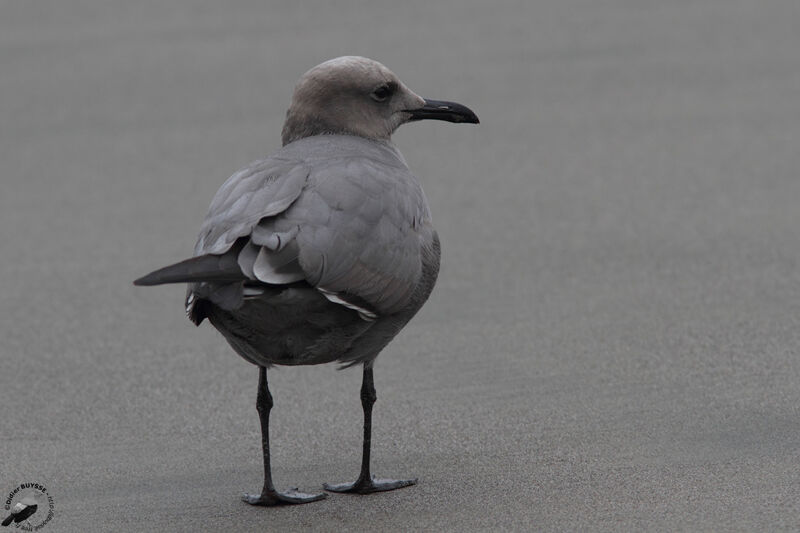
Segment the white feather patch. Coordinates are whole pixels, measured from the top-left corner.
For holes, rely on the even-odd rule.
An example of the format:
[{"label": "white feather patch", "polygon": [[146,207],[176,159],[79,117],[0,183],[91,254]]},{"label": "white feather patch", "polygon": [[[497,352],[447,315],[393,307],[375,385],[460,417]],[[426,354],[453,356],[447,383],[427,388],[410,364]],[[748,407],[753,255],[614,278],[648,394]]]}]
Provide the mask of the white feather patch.
[{"label": "white feather patch", "polygon": [[252,297],[256,297],[260,296],[264,294],[264,290],[262,288],[256,287],[245,286],[243,289],[243,297],[245,298]]},{"label": "white feather patch", "polygon": [[360,318],[366,321],[372,321],[379,317],[378,315],[368,310],[344,300],[335,293],[317,286],[317,290],[330,301],[358,312]]}]

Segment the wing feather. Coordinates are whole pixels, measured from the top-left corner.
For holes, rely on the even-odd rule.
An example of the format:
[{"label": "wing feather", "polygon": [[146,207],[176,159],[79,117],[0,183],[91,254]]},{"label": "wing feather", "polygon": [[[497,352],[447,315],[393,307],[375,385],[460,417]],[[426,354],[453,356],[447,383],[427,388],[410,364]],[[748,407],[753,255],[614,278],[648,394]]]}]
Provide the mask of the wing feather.
[{"label": "wing feather", "polygon": [[374,160],[353,158],[341,164],[310,173],[308,189],[285,214],[286,219],[304,219],[297,236],[300,264],[312,284],[343,299],[352,294],[380,314],[389,314],[400,311],[409,301],[421,277],[422,265],[421,236],[417,229],[418,221],[431,219],[420,185],[407,169],[383,165]]},{"label": "wing feather", "polygon": [[238,238],[250,235],[254,227],[263,218],[273,216],[285,210],[300,196],[309,173],[309,169],[301,163],[273,157],[256,162],[230,177],[217,192],[202,227],[195,251],[195,255],[212,254],[221,254],[228,250]]},{"label": "wing feather", "polygon": [[430,232],[419,232],[420,224],[430,224],[430,214],[421,188],[397,152],[390,147],[348,137],[322,136],[328,138],[306,142],[307,150],[301,157],[293,156],[291,144],[276,156],[252,164],[229,178],[215,196],[201,230],[194,255],[226,253],[239,239],[248,238],[236,257],[240,268],[249,278],[271,284],[285,284],[303,280],[314,286],[331,301],[358,311],[365,320],[400,311],[408,304],[421,278],[423,237]]}]

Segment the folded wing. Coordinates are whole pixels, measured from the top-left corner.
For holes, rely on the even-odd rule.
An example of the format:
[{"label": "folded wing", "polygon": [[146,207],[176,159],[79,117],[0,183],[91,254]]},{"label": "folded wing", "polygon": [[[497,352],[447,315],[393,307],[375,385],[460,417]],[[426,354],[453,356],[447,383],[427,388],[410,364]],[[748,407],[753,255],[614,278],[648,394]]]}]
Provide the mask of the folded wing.
[{"label": "folded wing", "polygon": [[[367,157],[345,156],[310,164],[276,157],[256,162],[233,176],[222,186],[213,200],[195,249],[195,256],[224,254],[241,246],[237,256],[238,266],[247,278],[269,284],[286,284],[305,280],[331,301],[358,311],[365,320],[397,312],[407,305],[421,276],[421,227],[429,225],[430,217],[423,193],[416,180],[400,160],[385,162]],[[256,294],[250,286],[244,297]]]}]

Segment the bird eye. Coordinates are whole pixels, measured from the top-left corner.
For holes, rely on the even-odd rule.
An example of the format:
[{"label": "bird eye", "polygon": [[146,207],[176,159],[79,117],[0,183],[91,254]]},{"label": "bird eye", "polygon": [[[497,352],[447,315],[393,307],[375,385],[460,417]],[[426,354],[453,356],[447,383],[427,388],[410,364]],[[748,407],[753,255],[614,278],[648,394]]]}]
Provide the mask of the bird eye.
[{"label": "bird eye", "polygon": [[378,102],[382,102],[386,100],[390,97],[392,93],[392,89],[387,85],[382,85],[376,89],[371,93],[371,97]]}]

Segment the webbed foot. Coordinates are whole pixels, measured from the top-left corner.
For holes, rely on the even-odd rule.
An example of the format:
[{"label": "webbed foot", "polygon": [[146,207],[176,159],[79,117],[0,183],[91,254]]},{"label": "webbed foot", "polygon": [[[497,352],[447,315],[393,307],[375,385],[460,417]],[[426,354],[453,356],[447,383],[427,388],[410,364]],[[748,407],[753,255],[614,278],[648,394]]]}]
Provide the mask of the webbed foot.
[{"label": "webbed foot", "polygon": [[388,491],[413,485],[417,483],[417,479],[396,480],[392,479],[379,479],[373,476],[371,478],[365,479],[360,479],[352,483],[332,484],[324,483],[323,488],[328,491],[343,493],[348,493],[367,494],[377,492]]},{"label": "webbed foot", "polygon": [[259,494],[244,493],[241,500],[252,505],[263,506],[273,506],[299,504],[308,503],[324,499],[328,496],[325,493],[311,494],[300,492],[296,487],[283,493],[275,491],[265,491]]}]

